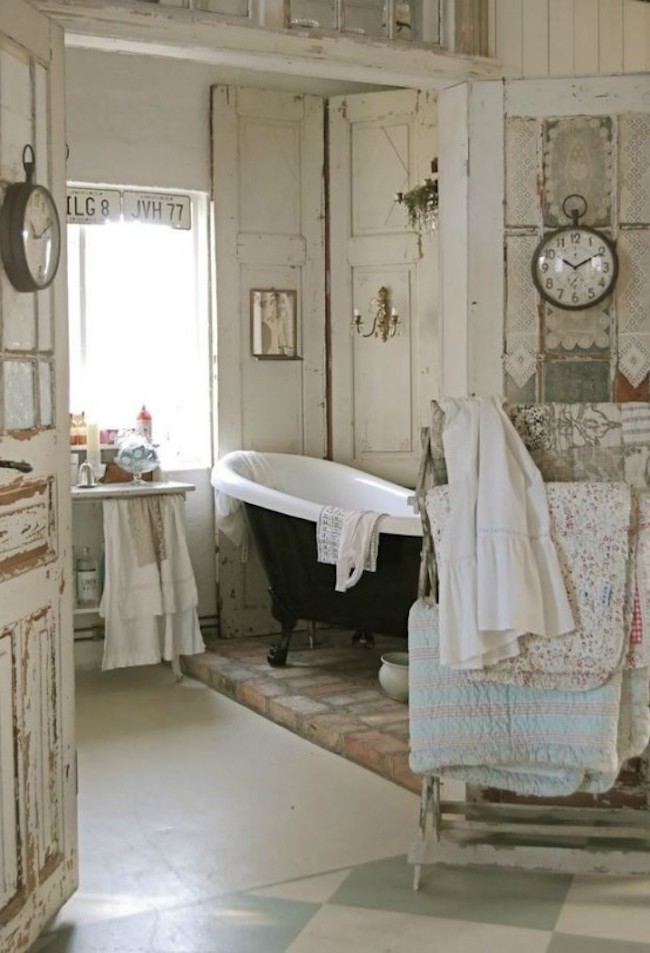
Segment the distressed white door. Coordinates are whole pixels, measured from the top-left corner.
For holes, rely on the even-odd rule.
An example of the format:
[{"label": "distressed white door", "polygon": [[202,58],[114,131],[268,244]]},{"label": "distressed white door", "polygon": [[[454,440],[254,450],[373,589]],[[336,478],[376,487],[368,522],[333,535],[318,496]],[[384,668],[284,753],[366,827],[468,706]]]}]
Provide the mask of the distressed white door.
[{"label": "distressed white door", "polygon": [[[318,97],[268,90],[217,86],[212,93],[213,186],[216,271],[215,453],[221,456],[233,449],[285,452],[323,457],[326,449],[325,360],[325,297],[323,163],[323,101]],[[278,625],[271,619],[266,584],[254,556],[244,565],[230,542],[222,536],[219,541],[219,580],[221,632],[224,637],[277,631]],[[297,360],[258,358],[252,352],[251,291],[255,289],[295,291]]]},{"label": "distressed white door", "polygon": [[[29,464],[29,473],[0,467],[0,951],[10,953],[25,951],[75,888],[77,881],[76,819],[76,777],[73,729],[72,600],[70,592],[70,507],[67,426],[67,339],[65,260],[52,287],[37,293],[16,293],[0,267],[0,459]],[[24,0],[1,0],[0,11],[0,202],[7,183],[24,180],[22,157],[24,146],[30,143],[37,159],[35,180],[53,190],[61,219],[65,223],[63,76],[63,38],[61,29]]]},{"label": "distressed white door", "polygon": [[[419,235],[409,228],[405,209],[395,201],[395,193],[408,191],[431,172],[431,162],[437,154],[435,93],[415,90],[353,95],[330,100],[331,315],[332,443],[334,459],[413,487],[416,480],[420,456],[419,428],[428,424],[430,403],[439,393],[439,382],[437,233]],[[377,292],[384,286],[389,291],[389,305],[399,315],[399,333],[386,341],[374,336],[363,338],[351,331],[352,316],[356,308],[362,316],[364,332],[369,332],[377,306]]]}]

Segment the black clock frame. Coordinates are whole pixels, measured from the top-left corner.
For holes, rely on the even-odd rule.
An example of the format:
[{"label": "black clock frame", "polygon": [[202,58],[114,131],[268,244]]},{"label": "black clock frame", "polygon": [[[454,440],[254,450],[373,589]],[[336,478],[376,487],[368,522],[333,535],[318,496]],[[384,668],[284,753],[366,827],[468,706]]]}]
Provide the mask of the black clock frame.
[{"label": "black clock frame", "polygon": [[[47,188],[32,182],[35,166],[34,150],[30,145],[25,145],[22,157],[26,178],[24,182],[8,184],[0,211],[0,253],[7,277],[15,289],[20,292],[31,292],[45,289],[52,283],[57,273],[61,255],[61,229],[59,216],[53,197]],[[25,213],[30,199],[35,192],[42,193],[51,209],[56,248],[54,260],[50,275],[43,283],[35,279],[29,267],[25,247],[24,231],[25,227]]]},{"label": "black clock frame", "polygon": [[[531,261],[531,271],[534,284],[541,297],[550,304],[563,310],[577,311],[590,309],[612,294],[618,278],[619,264],[617,252],[613,241],[600,230],[588,226],[573,224],[555,229],[544,234],[534,250]],[[588,302],[577,305],[570,305],[558,302],[555,298],[550,297],[542,285],[536,271],[536,264],[540,252],[549,240],[562,233],[570,233],[576,230],[593,235],[609,248],[612,258],[613,268],[608,287],[603,293]]]}]

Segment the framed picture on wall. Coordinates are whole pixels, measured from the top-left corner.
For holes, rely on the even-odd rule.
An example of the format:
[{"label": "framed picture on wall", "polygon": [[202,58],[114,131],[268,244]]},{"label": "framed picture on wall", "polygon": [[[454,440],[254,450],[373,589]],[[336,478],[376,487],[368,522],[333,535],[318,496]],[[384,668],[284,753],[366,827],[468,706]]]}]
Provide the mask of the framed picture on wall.
[{"label": "framed picture on wall", "polygon": [[279,359],[292,360],[299,359],[297,351],[297,292],[293,290],[271,289],[252,289],[250,293],[251,335],[251,350],[254,357],[262,359]]}]

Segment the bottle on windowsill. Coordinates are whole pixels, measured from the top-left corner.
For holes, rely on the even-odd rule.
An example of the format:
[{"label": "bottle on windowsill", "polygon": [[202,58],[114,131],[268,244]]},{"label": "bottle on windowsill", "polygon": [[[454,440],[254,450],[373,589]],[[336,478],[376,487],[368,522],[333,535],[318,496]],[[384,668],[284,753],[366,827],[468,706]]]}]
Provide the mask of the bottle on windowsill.
[{"label": "bottle on windowsill", "polygon": [[76,601],[78,607],[96,607],[99,603],[100,594],[99,589],[99,575],[97,561],[91,557],[89,547],[83,547],[80,551],[76,563]]},{"label": "bottle on windowsill", "polygon": [[70,413],[70,445],[85,445],[87,437],[87,425],[84,412],[82,410],[81,414]]},{"label": "bottle on windowsill", "polygon": [[145,405],[143,404],[137,415],[135,429],[136,433],[140,435],[150,442],[152,438],[152,418]]}]

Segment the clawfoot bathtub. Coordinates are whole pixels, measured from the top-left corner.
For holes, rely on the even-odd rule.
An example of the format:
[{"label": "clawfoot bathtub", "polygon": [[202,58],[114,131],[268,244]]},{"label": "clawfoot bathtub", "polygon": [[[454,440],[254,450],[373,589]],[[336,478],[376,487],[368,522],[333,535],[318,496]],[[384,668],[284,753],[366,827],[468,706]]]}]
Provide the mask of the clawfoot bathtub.
[{"label": "clawfoot bathtub", "polygon": [[[281,640],[268,651],[268,662],[274,666],[285,665],[292,633],[298,620],[355,630],[355,638],[371,639],[373,633],[407,637],[408,610],[416,599],[422,539],[421,521],[408,501],[411,490],[347,466],[315,458],[289,454],[236,451],[225,455],[211,471],[219,528],[236,542],[243,544],[249,530],[255,543],[269,584],[272,616],[281,624]],[[317,562],[316,528],[321,508],[327,505],[353,511],[370,511],[386,514],[381,521],[376,572],[364,572],[357,584],[345,592],[335,592],[335,566]]]}]

